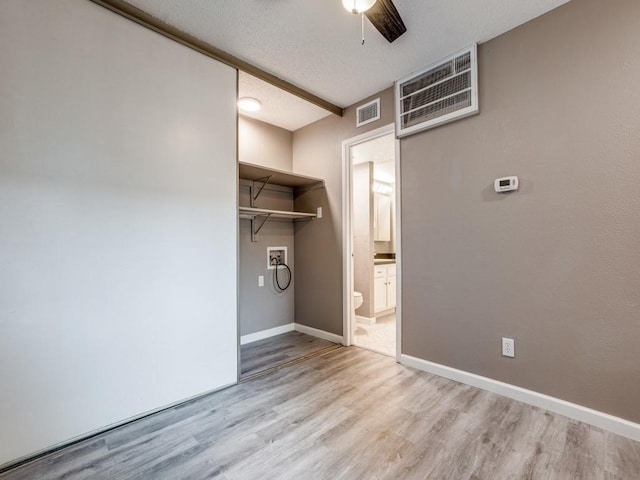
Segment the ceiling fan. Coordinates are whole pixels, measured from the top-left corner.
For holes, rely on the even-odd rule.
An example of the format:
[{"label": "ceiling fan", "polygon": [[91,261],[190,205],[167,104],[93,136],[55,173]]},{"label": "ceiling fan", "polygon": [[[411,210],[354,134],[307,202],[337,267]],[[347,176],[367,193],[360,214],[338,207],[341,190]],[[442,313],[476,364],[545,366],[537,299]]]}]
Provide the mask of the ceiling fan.
[{"label": "ceiling fan", "polygon": [[[406,27],[395,6],[391,0],[341,0],[344,8],[354,14],[361,14],[366,15],[369,20],[378,31],[391,43],[407,31]],[[363,44],[364,42],[364,33],[363,35]]]}]

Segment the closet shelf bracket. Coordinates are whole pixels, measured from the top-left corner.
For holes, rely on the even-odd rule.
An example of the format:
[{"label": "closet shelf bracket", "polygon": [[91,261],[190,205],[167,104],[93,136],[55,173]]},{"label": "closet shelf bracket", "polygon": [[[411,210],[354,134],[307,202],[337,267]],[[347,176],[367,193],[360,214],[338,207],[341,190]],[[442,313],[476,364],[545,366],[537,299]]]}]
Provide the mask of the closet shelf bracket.
[{"label": "closet shelf bracket", "polygon": [[[270,181],[273,177],[273,175],[269,175],[264,177],[252,180],[252,184],[250,187],[250,203],[251,207],[256,207],[255,203],[258,198],[265,187]],[[256,183],[262,183],[262,186],[257,187]]]},{"label": "closet shelf bracket", "polygon": [[271,214],[265,214],[265,215],[261,217],[263,218],[258,227],[256,229],[255,227],[258,222],[257,221],[257,217],[255,217],[251,218],[250,223],[251,221],[251,241],[253,242],[257,242],[257,236],[260,231],[263,227],[269,218],[270,218]]}]

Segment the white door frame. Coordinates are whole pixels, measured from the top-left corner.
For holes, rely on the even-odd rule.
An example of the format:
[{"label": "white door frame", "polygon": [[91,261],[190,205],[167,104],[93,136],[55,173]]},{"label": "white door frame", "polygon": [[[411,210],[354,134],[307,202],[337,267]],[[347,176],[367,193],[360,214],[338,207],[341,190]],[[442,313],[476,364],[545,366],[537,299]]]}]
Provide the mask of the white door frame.
[{"label": "white door frame", "polygon": [[[349,346],[353,344],[353,325],[355,321],[353,307],[353,269],[352,258],[353,254],[352,235],[352,164],[350,154],[351,147],[390,133],[395,133],[395,123],[387,125],[346,140],[342,141],[342,161],[343,167],[342,178],[343,182],[342,207],[343,222],[342,226],[343,238],[343,344]],[[395,171],[396,175],[395,202],[395,236],[397,281],[396,286],[396,361],[400,362],[401,348],[402,300],[401,289],[402,282],[401,229],[401,198],[400,143],[396,137],[395,142]]]}]

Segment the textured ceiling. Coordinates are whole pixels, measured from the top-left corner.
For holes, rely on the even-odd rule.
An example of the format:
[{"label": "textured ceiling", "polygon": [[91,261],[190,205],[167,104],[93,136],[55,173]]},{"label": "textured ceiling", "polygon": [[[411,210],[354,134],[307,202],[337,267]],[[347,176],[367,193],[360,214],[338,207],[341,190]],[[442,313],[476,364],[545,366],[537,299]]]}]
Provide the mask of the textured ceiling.
[{"label": "textured ceiling", "polygon": [[259,99],[263,105],[259,112],[240,112],[244,115],[292,131],[314,122],[329,115],[329,112],[302,99],[243,72],[239,73],[239,81],[238,98],[251,97]]},{"label": "textured ceiling", "polygon": [[340,0],[126,0],[131,4],[176,27],[340,106],[349,106],[368,96],[391,86],[394,81],[474,42],[482,43],[562,4],[568,0],[393,0],[406,25],[408,32],[391,45],[366,21],[366,42],[364,46],[360,43],[360,18],[345,11]]}]

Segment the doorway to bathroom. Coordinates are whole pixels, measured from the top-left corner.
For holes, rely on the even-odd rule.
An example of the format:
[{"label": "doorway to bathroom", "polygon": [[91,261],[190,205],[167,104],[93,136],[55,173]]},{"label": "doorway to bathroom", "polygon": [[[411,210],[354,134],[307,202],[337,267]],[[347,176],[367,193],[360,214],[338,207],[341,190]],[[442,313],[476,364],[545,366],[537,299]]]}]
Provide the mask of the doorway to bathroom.
[{"label": "doorway to bathroom", "polygon": [[399,143],[395,138],[394,123],[343,142],[343,242],[345,255],[343,261],[344,283],[344,321],[345,343],[399,358],[401,348],[400,341],[401,310],[400,305],[400,182]]}]

